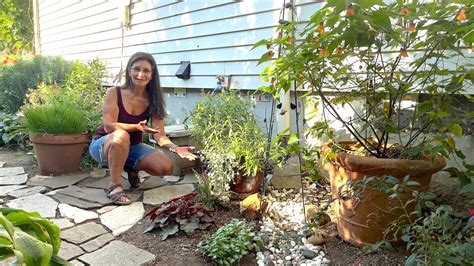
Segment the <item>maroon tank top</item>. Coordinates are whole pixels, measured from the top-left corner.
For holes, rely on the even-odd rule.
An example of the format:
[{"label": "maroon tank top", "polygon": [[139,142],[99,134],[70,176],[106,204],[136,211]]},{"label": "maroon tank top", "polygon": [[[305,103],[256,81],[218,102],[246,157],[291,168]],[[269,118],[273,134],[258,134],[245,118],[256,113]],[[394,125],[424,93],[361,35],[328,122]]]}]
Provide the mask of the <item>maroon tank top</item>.
[{"label": "maroon tank top", "polygon": [[[119,111],[118,118],[117,122],[122,123],[136,124],[144,120],[148,120],[149,107],[147,107],[143,113],[139,115],[132,115],[127,112],[124,107],[123,104],[120,87],[116,87],[117,91],[117,100]],[[134,131],[129,133],[131,146],[138,144],[142,142],[142,131]],[[108,134],[105,131],[103,124],[97,130],[93,138],[96,139]]]}]

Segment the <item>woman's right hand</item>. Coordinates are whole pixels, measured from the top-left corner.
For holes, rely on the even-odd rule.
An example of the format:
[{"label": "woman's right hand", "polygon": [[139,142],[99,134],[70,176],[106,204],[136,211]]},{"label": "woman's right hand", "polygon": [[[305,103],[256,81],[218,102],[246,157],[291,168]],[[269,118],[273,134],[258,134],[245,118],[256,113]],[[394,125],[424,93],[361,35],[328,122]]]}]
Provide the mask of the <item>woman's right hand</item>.
[{"label": "woman's right hand", "polygon": [[147,120],[142,120],[144,121],[140,121],[137,125],[137,129],[145,133],[150,133],[154,134],[155,133],[159,133],[160,131],[158,127],[156,128],[152,128],[147,126]]}]

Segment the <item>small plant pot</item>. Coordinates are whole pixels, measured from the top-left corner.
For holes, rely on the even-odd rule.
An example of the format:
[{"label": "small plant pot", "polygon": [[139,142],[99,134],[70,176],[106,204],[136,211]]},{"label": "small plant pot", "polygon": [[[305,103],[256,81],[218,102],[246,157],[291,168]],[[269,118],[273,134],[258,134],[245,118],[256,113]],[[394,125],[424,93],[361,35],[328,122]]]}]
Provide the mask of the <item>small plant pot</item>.
[{"label": "small plant pot", "polygon": [[230,186],[231,192],[235,193],[238,198],[244,198],[249,195],[252,194],[257,193],[260,187],[262,186],[264,178],[264,174],[262,171],[258,171],[255,175],[247,175],[240,173],[239,174],[235,176],[234,180]]},{"label": "small plant pot", "polygon": [[[348,191],[347,181],[361,181],[365,177],[374,177],[393,176],[400,180],[409,175],[409,179],[417,182],[421,185],[412,188],[420,192],[428,190],[432,174],[441,170],[446,164],[445,159],[439,156],[432,160],[413,160],[364,157],[340,152],[324,166],[329,172],[333,197],[335,198],[334,207],[336,212],[338,233],[343,240],[357,246],[361,246],[373,244],[383,240],[385,231],[390,223],[403,216],[403,210],[395,207],[400,205],[397,199],[390,199],[386,193],[368,188],[360,198],[341,199],[340,194]],[[412,199],[411,192],[406,192],[399,195],[403,205]],[[407,204],[408,214],[415,210],[415,204]],[[331,143],[322,147],[323,153],[327,153],[331,148]],[[340,142],[346,145],[355,142]],[[397,244],[402,243],[398,241],[391,244]]]},{"label": "small plant pot", "polygon": [[88,134],[57,135],[51,134],[30,134],[30,138],[33,144],[41,175],[60,175],[75,171],[78,169],[83,152],[89,140]]}]

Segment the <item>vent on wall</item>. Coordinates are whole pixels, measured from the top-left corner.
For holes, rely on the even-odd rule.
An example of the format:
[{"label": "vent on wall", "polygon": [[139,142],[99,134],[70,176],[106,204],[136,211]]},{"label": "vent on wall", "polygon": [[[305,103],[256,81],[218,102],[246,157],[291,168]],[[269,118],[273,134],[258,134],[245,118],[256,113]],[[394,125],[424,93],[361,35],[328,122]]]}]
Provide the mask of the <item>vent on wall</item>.
[{"label": "vent on wall", "polygon": [[180,64],[180,66],[175,75],[179,78],[185,80],[189,79],[190,77],[191,70],[191,66],[190,61],[181,61]]}]

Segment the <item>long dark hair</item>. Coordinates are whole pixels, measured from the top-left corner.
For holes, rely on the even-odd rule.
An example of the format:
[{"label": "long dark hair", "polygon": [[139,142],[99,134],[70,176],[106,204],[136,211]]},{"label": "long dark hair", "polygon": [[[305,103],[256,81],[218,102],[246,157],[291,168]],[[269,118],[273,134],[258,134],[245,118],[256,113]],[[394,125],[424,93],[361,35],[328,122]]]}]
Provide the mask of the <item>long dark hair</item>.
[{"label": "long dark hair", "polygon": [[148,93],[149,107],[149,116],[152,117],[155,115],[160,119],[164,119],[166,115],[165,110],[166,107],[160,83],[158,70],[154,59],[152,55],[148,53],[142,52],[137,52],[131,56],[127,64],[125,76],[125,86],[131,89],[132,85],[132,80],[129,73],[134,63],[138,61],[144,60],[148,61],[151,65],[152,69],[152,77],[146,87]]}]

